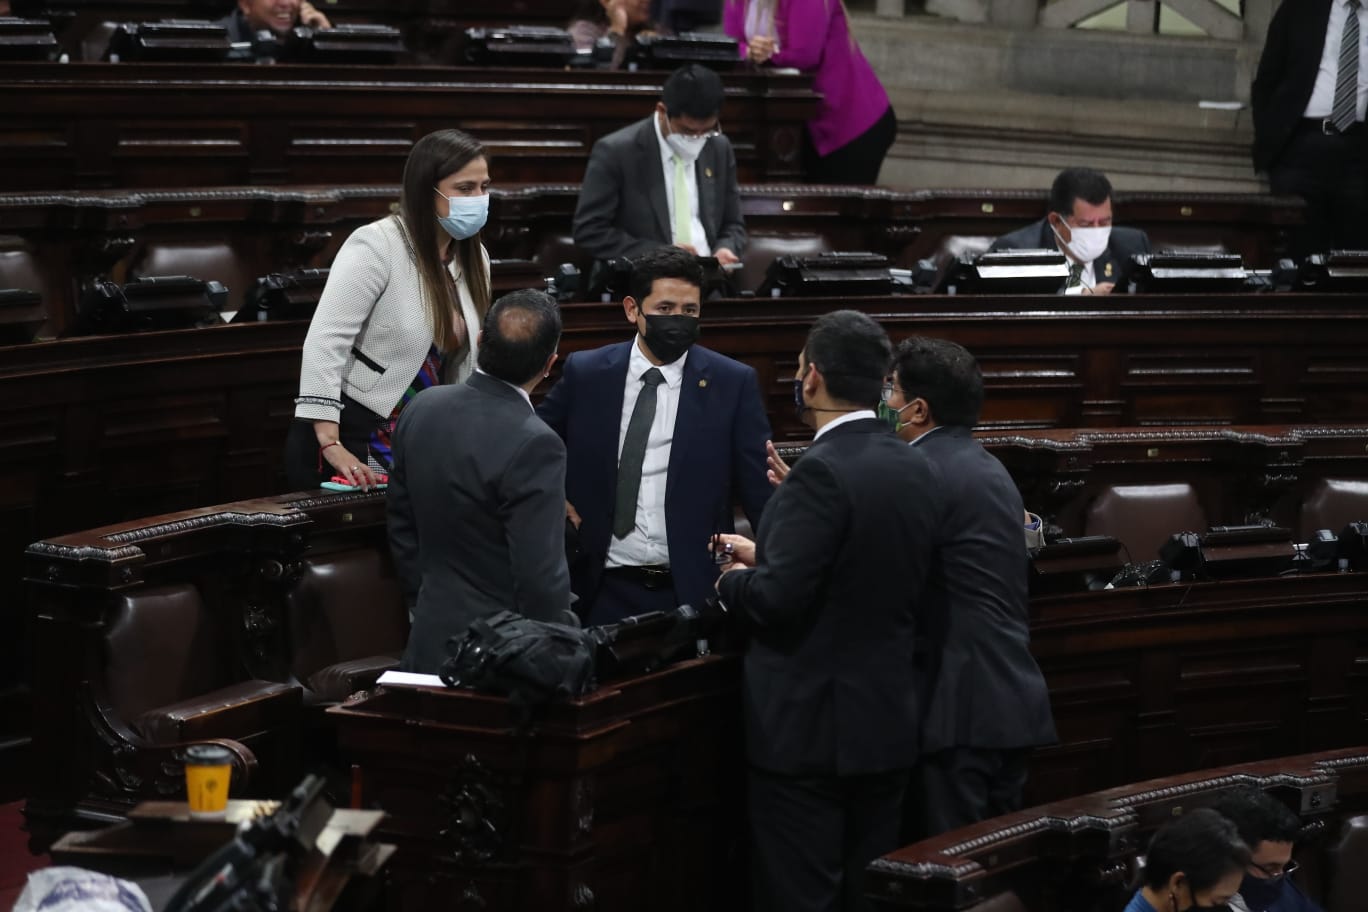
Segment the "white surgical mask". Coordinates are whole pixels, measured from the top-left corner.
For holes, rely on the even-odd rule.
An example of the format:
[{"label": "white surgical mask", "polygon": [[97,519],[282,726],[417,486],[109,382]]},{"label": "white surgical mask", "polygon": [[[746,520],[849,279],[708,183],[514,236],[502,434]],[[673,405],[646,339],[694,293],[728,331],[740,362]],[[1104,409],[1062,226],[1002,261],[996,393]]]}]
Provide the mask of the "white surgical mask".
[{"label": "white surgical mask", "polygon": [[693,164],[701,153],[709,137],[699,136],[687,136],[677,133],[671,133],[666,139],[672,150],[688,164]]},{"label": "white surgical mask", "polygon": [[447,196],[439,191],[435,191],[449,202],[449,215],[438,218],[440,225],[454,240],[465,240],[480,232],[487,222],[490,198],[488,193],[470,197]]},{"label": "white surgical mask", "polygon": [[1066,245],[1080,263],[1086,264],[1094,261],[1107,250],[1111,230],[1110,226],[1102,227],[1070,227],[1070,240],[1065,242],[1057,229],[1052,227],[1057,238]]}]

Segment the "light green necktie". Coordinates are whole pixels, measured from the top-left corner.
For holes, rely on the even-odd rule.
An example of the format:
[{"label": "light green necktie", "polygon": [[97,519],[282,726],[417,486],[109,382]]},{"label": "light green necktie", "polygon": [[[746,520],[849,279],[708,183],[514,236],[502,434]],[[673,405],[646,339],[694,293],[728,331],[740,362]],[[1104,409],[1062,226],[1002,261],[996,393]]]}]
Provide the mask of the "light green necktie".
[{"label": "light green necktie", "polygon": [[674,166],[673,193],[674,201],[674,243],[692,245],[691,212],[686,176],[686,164],[679,155],[673,156]]}]

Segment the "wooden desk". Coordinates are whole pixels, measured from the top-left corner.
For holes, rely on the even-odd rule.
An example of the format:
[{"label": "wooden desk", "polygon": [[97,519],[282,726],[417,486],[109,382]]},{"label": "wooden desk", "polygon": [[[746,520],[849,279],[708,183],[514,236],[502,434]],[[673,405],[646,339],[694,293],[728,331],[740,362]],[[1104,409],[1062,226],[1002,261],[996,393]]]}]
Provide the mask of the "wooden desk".
[{"label": "wooden desk", "polygon": [[[0,192],[97,187],[197,187],[240,184],[391,184],[399,178],[412,143],[429,132],[454,126],[468,130],[489,148],[497,181],[579,181],[594,140],[648,115],[658,100],[666,73],[480,69],[441,67],[368,67],[59,63],[0,64],[0,143],[8,152]],[[741,181],[795,179],[799,173],[800,130],[815,108],[816,97],[806,76],[741,71],[722,75],[728,91],[722,113],[736,152]]]},{"label": "wooden desk", "polygon": [[384,838],[400,848],[391,875],[397,910],[442,908],[456,895],[475,908],[632,912],[644,908],[671,910],[739,910],[747,907],[739,863],[744,838],[738,661],[716,656],[677,664],[657,673],[606,686],[586,697],[542,710],[528,733],[518,733],[507,701],[442,689],[387,686],[330,711],[344,754],[353,762],[359,806],[385,810]]}]

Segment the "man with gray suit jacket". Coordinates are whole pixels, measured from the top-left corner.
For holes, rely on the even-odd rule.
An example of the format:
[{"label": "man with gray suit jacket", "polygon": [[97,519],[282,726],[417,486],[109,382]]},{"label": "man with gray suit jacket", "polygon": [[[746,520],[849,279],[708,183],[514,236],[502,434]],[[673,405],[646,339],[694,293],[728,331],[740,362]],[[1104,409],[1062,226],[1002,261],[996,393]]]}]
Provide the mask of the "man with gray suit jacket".
[{"label": "man with gray suit jacket", "polygon": [[720,76],[704,67],[691,63],[671,73],[652,115],[600,139],[594,146],[585,172],[573,224],[574,242],[601,262],[620,257],[633,257],[671,244],[702,256],[715,256],[722,265],[737,263],[746,243],[733,148],[721,129],[719,116],[724,92]]},{"label": "man with gray suit jacket", "polygon": [[473,620],[508,609],[533,619],[567,621],[571,595],[564,543],[566,449],[560,438],[535,415],[529,394],[555,363],[562,322],[556,302],[543,292],[528,290],[504,295],[488,310],[481,332],[477,371],[463,385],[430,387],[417,395],[402,414],[393,437],[393,464],[388,495],[388,529],[398,575],[415,614],[402,666],[406,670],[434,674],[447,656],[446,640],[463,634]]},{"label": "man with gray suit jacket", "polygon": [[1057,740],[1046,683],[1029,647],[1028,559],[1022,535],[1023,500],[1005,467],[972,437],[985,398],[981,370],[972,355],[960,345],[946,340],[912,337],[897,349],[892,382],[886,387],[888,408],[898,414],[897,433],[940,470],[945,507],[937,528],[927,592],[926,626],[919,634],[917,695],[922,698],[921,751],[908,796],[907,840],[921,839],[1019,809],[1031,748]]}]

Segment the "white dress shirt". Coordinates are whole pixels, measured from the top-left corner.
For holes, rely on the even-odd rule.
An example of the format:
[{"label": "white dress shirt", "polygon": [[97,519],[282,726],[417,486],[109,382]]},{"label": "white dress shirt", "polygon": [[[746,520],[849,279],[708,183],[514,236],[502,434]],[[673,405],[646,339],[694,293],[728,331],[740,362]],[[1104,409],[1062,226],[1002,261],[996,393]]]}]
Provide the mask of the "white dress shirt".
[{"label": "white dress shirt", "polygon": [[848,413],[834,419],[829,422],[816,432],[813,439],[814,442],[827,432],[838,426],[858,420],[867,419],[872,419],[877,417],[876,413],[872,410],[868,409],[863,409]]},{"label": "white dress shirt", "polygon": [[[684,366],[688,357],[687,353],[673,363],[657,366],[665,380],[656,387],[657,407],[647,440],[637,501],[634,529],[622,539],[610,536],[605,567],[666,565],[670,564],[665,512],[665,498],[672,442],[678,409]],[[628,427],[639,396],[645,387],[641,377],[654,366],[641,349],[642,341],[639,335],[632,346],[626,375],[618,445],[619,462]]]},{"label": "white dress shirt", "polygon": [[[699,256],[707,256],[711,254],[704,227],[701,222],[699,212],[699,197],[696,170],[696,163],[685,161],[685,176],[690,207],[691,237],[689,242]],[[653,114],[652,118],[661,153],[668,213],[668,222],[672,236],[672,243],[679,244],[681,239],[673,236],[675,223],[674,175],[676,153],[666,140],[661,128],[659,114]]]},{"label": "white dress shirt", "polygon": [[[1331,5],[1329,19],[1316,81],[1304,114],[1306,118],[1321,119],[1330,117],[1332,113],[1342,35],[1349,11],[1348,0],[1336,0]],[[1359,69],[1356,120],[1365,121],[1368,110],[1368,8],[1361,6],[1357,13],[1359,21]]]}]

